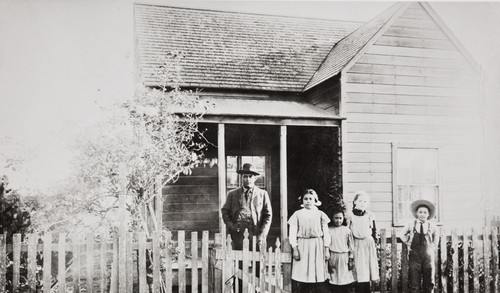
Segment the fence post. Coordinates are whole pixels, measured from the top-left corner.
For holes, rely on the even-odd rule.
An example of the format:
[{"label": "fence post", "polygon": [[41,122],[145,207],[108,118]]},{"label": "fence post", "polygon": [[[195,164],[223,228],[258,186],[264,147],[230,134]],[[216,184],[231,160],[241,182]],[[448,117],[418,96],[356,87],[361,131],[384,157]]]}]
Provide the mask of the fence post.
[{"label": "fence post", "polygon": [[381,241],[380,246],[380,289],[382,293],[384,293],[387,291],[386,268],[386,240],[387,242],[386,233],[386,229],[381,229],[380,236]]},{"label": "fence post", "polygon": [[281,279],[281,244],[279,239],[278,237],[276,241],[275,258],[275,292],[279,293],[281,291],[280,288],[282,286]]},{"label": "fence post", "polygon": [[249,234],[248,229],[245,229],[244,233],[243,246],[242,255],[243,253],[242,266],[242,270],[241,268],[242,276],[242,292],[248,292],[248,273],[250,260],[249,257]]},{"label": "fence post", "polygon": [[127,258],[126,266],[127,286],[127,292],[132,292],[133,290],[133,285],[134,281],[133,276],[133,258],[132,260],[133,252],[133,233],[129,231],[126,235],[126,243],[127,241],[126,248],[126,260]]},{"label": "fence post", "polygon": [[4,292],[5,291],[6,281],[6,235],[4,234],[0,234],[0,292]]},{"label": "fence post", "polygon": [[[292,265],[291,260],[290,258],[290,262],[283,263],[283,289],[289,292],[291,292],[292,283],[291,281]],[[283,242],[283,253],[291,255],[292,253],[292,249],[288,238],[285,238]]]}]

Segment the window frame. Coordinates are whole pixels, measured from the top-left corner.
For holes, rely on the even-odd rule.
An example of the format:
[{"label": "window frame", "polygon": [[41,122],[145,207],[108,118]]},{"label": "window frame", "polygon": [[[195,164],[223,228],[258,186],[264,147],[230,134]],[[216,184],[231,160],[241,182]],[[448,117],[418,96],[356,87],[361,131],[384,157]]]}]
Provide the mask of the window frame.
[{"label": "window frame", "polygon": [[226,164],[225,168],[226,176],[226,189],[229,190],[241,187],[241,175],[238,175],[237,181],[239,186],[229,186],[227,182],[227,177],[228,172],[227,163],[228,162],[227,158],[231,156],[233,157],[237,157],[237,169],[242,167],[242,157],[254,156],[257,157],[264,157],[265,163],[265,174],[264,178],[265,186],[263,187],[258,187],[267,191],[270,196],[271,192],[271,187],[272,183],[271,176],[271,156],[266,154],[244,153],[240,153],[236,154],[232,153],[230,154],[226,154]]},{"label": "window frame", "polygon": [[435,149],[437,152],[437,198],[436,216],[439,226],[443,218],[441,206],[442,199],[441,168],[442,165],[441,160],[441,155],[442,147],[440,144],[430,143],[409,143],[393,142],[391,150],[392,154],[392,209],[393,227],[400,227],[404,226],[409,219],[400,219],[397,217],[398,201],[397,202],[398,182],[397,183],[398,173],[397,167],[398,159],[398,149],[415,149],[419,150],[426,149]]}]

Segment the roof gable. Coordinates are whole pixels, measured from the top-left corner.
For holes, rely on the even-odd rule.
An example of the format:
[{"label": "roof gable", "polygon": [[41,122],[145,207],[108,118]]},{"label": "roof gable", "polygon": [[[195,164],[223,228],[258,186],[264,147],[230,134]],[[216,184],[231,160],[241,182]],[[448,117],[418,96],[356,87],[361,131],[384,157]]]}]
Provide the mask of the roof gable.
[{"label": "roof gable", "polygon": [[360,51],[363,48],[367,45],[369,41],[373,39],[376,34],[380,32],[382,28],[388,24],[390,20],[394,18],[396,14],[400,13],[403,7],[407,7],[408,4],[400,3],[396,3],[385,11],[341,40],[334,46],[318,69],[304,88],[303,90],[305,91],[338,74]]},{"label": "roof gable", "polygon": [[145,4],[135,4],[135,23],[139,72],[141,80],[146,86],[158,86],[158,81],[154,74],[163,54],[173,51],[183,52],[184,57],[180,64],[182,68],[182,86],[211,88],[255,89],[300,92],[326,56],[334,44],[358,27],[360,23],[352,22],[237,13],[169,7]]},{"label": "roof gable", "polygon": [[[398,25],[405,25],[398,19],[410,10],[420,14],[421,23],[418,27],[407,29],[418,35],[420,28],[428,29],[425,26],[432,26],[432,29],[436,29],[440,30],[436,34],[442,35],[443,38],[451,41],[451,46],[455,47],[458,51],[469,63],[478,72],[479,65],[468,52],[432,9],[429,4],[420,2],[401,2],[395,4],[384,12],[337,43],[305,87],[304,92],[328,79],[338,74],[343,70],[346,71],[361,57],[367,49],[375,43],[380,36],[399,21]],[[443,52],[444,55],[453,53]]]}]

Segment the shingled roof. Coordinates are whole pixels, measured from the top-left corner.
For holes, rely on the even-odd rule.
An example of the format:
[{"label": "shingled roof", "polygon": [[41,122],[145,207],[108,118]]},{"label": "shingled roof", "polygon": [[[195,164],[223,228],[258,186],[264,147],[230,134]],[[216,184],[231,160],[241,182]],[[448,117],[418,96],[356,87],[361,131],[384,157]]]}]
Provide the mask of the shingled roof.
[{"label": "shingled roof", "polygon": [[329,53],[324,61],[304,88],[305,91],[338,74],[347,64],[380,30],[403,6],[408,4],[402,3],[396,3],[385,11],[368,22],[337,43]]},{"label": "shingled roof", "polygon": [[154,73],[160,62],[160,57],[171,51],[183,52],[184,57],[181,62],[182,72],[182,86],[205,88],[252,89],[300,92],[311,78],[334,45],[340,40],[360,26],[360,22],[341,21],[251,14],[180,8],[141,3],[135,5],[135,23],[140,80],[147,86],[156,86],[159,82]]}]

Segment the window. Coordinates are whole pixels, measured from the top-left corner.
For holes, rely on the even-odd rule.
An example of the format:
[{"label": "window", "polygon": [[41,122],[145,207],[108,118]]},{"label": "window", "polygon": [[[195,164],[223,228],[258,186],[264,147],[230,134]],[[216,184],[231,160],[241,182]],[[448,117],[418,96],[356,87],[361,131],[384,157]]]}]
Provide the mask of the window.
[{"label": "window", "polygon": [[252,163],[256,168],[258,173],[260,173],[256,180],[255,185],[263,189],[268,189],[269,185],[267,178],[269,175],[267,171],[267,167],[270,166],[268,162],[269,161],[268,157],[264,156],[227,156],[226,159],[227,185],[227,189],[239,188],[241,177],[235,172],[240,169],[244,163]]},{"label": "window", "polygon": [[[393,213],[394,225],[398,226],[402,225],[409,219],[413,217],[410,210],[410,206],[413,201],[419,199],[425,199],[435,203],[439,212],[439,151],[438,147],[426,146],[407,146],[396,143],[393,147]],[[437,213],[437,218],[439,221],[439,213]]]}]

